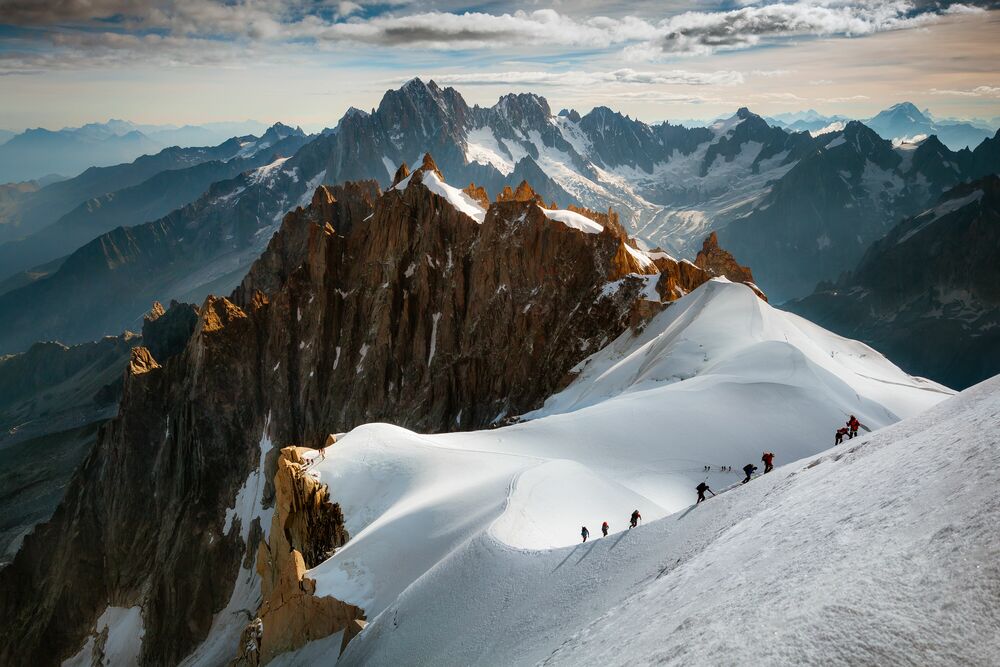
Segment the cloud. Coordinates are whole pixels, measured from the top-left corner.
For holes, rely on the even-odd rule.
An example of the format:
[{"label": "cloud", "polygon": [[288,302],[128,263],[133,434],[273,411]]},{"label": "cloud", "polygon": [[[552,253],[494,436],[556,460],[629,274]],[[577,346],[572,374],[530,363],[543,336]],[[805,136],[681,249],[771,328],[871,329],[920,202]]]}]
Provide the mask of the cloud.
[{"label": "cloud", "polygon": [[661,54],[704,54],[719,50],[748,48],[759,44],[763,38],[778,38],[796,36],[830,36],[835,35],[856,36],[920,26],[934,19],[938,14],[934,11],[920,11],[908,2],[870,0],[862,3],[841,5],[804,2],[748,6],[736,10],[716,12],[686,12],[661,22],[658,27],[661,34],[649,43],[634,47],[631,53],[642,58],[652,58]]},{"label": "cloud", "polygon": [[819,98],[819,101],[830,103],[841,103],[867,100],[871,98],[868,95],[856,94],[857,95],[823,98]]},{"label": "cloud", "polygon": [[[433,78],[438,84],[453,85],[524,85],[585,87],[612,84],[637,85],[690,85],[694,86],[715,85],[737,85],[745,82],[744,75],[737,71],[724,70],[711,72],[697,72],[685,70],[639,71],[625,68],[607,72],[589,71],[546,72],[542,71],[518,71],[479,73],[451,73],[427,75],[423,78]],[[392,79],[390,83],[399,83],[406,79]]]},{"label": "cloud", "polygon": [[[801,0],[783,3],[752,3],[727,11],[690,11],[657,20],[653,18],[573,15],[549,9],[503,13],[427,11],[404,0],[53,0],[0,0],[0,22],[25,28],[19,32],[26,48],[0,50],[0,72],[36,62],[45,67],[85,66],[97,59],[110,64],[117,61],[110,53],[129,54],[121,60],[200,64],[232,53],[232,65],[248,61],[237,53],[241,48],[256,55],[280,60],[294,54],[315,57],[317,52],[342,51],[367,46],[398,49],[511,51],[528,50],[533,54],[560,53],[572,48],[587,51],[616,50],[630,60],[654,61],[672,57],[751,47],[790,37],[846,35],[857,36],[926,25],[944,15],[983,10],[969,3],[947,5],[923,0],[870,0],[850,4],[841,0]],[[753,76],[781,76],[784,70],[753,71]],[[37,53],[48,45],[56,50],[55,57]],[[197,48],[211,52],[208,57],[196,52]]]},{"label": "cloud", "polygon": [[755,99],[758,99],[780,103],[789,103],[796,104],[808,101],[807,100],[793,93],[787,92],[773,92],[771,93],[764,93],[752,94],[748,97]]},{"label": "cloud", "polygon": [[967,90],[947,90],[931,89],[929,94],[936,95],[949,96],[972,97],[1000,98],[1000,87],[988,86],[983,85]]},{"label": "cloud", "polygon": [[625,100],[643,102],[700,104],[712,102],[719,102],[721,98],[698,95],[689,95],[653,90],[647,90],[643,91],[622,92],[614,94],[613,99],[618,100]]},{"label": "cloud", "polygon": [[752,70],[751,74],[756,77],[771,78],[785,76],[794,73],[796,70],[780,69],[776,69],[774,70]]},{"label": "cloud", "polygon": [[340,18],[346,17],[359,12],[362,10],[362,6],[358,3],[347,0],[344,0],[337,3],[337,16]]},{"label": "cloud", "polygon": [[408,47],[446,50],[455,49],[492,49],[528,46],[542,50],[554,47],[604,48],[633,41],[654,38],[657,33],[655,26],[644,20],[632,17],[617,19],[600,17],[578,20],[549,9],[543,9],[530,12],[520,11],[502,14],[429,12],[406,15],[384,15],[365,20],[351,20],[332,24],[313,31],[312,36],[320,40],[357,43],[393,47]]}]

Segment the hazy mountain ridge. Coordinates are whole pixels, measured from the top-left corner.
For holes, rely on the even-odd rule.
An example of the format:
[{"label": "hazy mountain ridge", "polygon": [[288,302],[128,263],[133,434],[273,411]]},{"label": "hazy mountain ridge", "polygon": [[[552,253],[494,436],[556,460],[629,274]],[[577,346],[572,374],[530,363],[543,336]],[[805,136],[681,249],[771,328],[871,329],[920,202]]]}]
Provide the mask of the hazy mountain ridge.
[{"label": "hazy mountain ridge", "polygon": [[[156,219],[194,200],[205,192],[212,183],[229,179],[245,171],[259,167],[281,156],[290,156],[307,141],[307,136],[280,124],[269,129],[260,137],[236,137],[210,149],[170,149],[156,156],[157,166],[135,163],[120,166],[120,178],[99,179],[99,188],[132,181],[151,171],[153,175],[140,182],[88,199],[55,220],[22,239],[0,245],[0,279],[68,254],[83,244],[117,226],[132,226]],[[22,211],[44,221],[52,216],[49,208],[61,199],[67,200],[88,190],[86,174],[53,191],[41,190],[21,206]],[[170,165],[157,172],[157,167]]]},{"label": "hazy mountain ridge", "polygon": [[844,335],[859,338],[892,356],[903,367],[960,389],[1000,373],[1000,273],[1000,177],[993,175],[949,190],[934,207],[901,222],[872,245],[856,268],[833,284],[822,285],[812,295],[788,304],[790,309]]},{"label": "hazy mountain ridge", "polygon": [[257,121],[212,123],[199,126],[139,125],[126,121],[112,119],[104,123],[91,123],[78,127],[69,127],[56,130],[41,128],[28,129],[20,133],[14,133],[0,144],[0,182],[28,180],[55,173],[68,177],[74,176],[90,167],[111,165],[129,161],[162,148],[212,145],[221,143],[233,136],[243,136],[264,131],[267,127]]},{"label": "hazy mountain ridge", "polygon": [[983,142],[973,151],[952,152],[933,137],[916,144],[895,145],[855,120],[841,130],[817,136],[818,147],[780,179],[754,210],[719,232],[723,243],[736,249],[754,265],[767,264],[768,271],[761,271],[760,282],[779,301],[808,294],[819,281],[830,280],[853,268],[872,242],[882,237],[897,221],[926,208],[945,191],[961,182],[999,171],[1000,134]]}]

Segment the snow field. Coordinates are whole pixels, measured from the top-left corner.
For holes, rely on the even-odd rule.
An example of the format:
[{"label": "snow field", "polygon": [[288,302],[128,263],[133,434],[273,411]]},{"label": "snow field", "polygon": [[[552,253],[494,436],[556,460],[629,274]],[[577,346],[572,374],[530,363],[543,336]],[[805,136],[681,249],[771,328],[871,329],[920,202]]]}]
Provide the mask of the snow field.
[{"label": "snow field", "polygon": [[667,664],[851,664],[990,665],[1000,654],[996,592],[1000,583],[1000,536],[995,529],[1000,517],[1000,379],[995,378],[939,405],[923,415],[786,466],[695,507],[605,539],[547,551],[514,550],[485,533],[464,544],[410,586],[349,645],[342,664],[388,665],[410,662],[444,665],[545,664],[602,665]]},{"label": "snow field", "polygon": [[[594,539],[607,519],[618,540],[639,539],[619,535],[636,507],[649,522],[689,506],[695,499],[694,487],[704,479],[718,492],[737,483],[744,463],[759,463],[762,451],[775,451],[778,465],[818,453],[832,444],[833,432],[852,413],[873,429],[925,410],[953,393],[933,382],[909,377],[869,347],[834,335],[762,302],[747,287],[715,279],[673,304],[636,335],[629,331],[581,364],[578,379],[520,424],[496,430],[423,436],[388,424],[370,424],[353,430],[326,451],[325,459],[310,465],[343,509],[351,541],[308,575],[317,581],[317,595],[330,595],[364,608],[378,626],[388,611],[438,577],[450,577],[455,563],[473,562],[476,572],[507,567],[512,558],[519,572],[536,558],[546,563],[579,540],[580,526],[587,525]],[[463,593],[469,604],[484,604],[484,614],[502,608],[497,590],[472,588]],[[426,650],[448,665],[466,661],[422,645],[411,656]],[[455,617],[427,623],[461,622],[467,611],[460,605],[446,612]],[[734,472],[719,472],[719,466],[733,466]]]}]

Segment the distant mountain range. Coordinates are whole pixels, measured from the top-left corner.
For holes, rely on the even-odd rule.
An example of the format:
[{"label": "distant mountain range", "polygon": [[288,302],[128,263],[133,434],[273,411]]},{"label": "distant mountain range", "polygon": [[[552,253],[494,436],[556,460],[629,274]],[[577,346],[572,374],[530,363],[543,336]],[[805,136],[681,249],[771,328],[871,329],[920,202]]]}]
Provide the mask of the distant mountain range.
[{"label": "distant mountain range", "polygon": [[854,267],[871,243],[884,235],[899,219],[922,211],[948,189],[964,181],[1000,171],[1000,134],[984,141],[974,150],[951,151],[933,136],[918,143],[892,144],[858,121],[851,121],[841,130],[815,136],[816,147],[770,187],[752,210],[720,231],[720,240],[758,269],[761,282],[777,302],[805,295],[820,281],[831,280]]},{"label": "distant mountain range", "polygon": [[[945,145],[956,151],[966,148],[973,148],[984,139],[993,135],[1000,126],[1000,118],[995,118],[990,121],[977,121],[946,119],[934,119],[928,111],[921,111],[911,102],[902,102],[892,106],[867,119],[859,119],[885,139],[909,140],[934,135]],[[817,132],[835,123],[844,123],[853,119],[843,116],[827,116],[811,109],[806,111],[777,114],[765,118],[769,123],[794,131]]]},{"label": "distant mountain range", "polygon": [[838,122],[849,122],[851,118],[838,115],[826,116],[812,109],[804,111],[780,113],[765,117],[768,123],[789,130],[796,131],[815,132]]},{"label": "distant mountain range", "polygon": [[[290,156],[308,140],[301,130],[278,123],[258,137],[253,135],[233,138],[213,147],[185,148],[168,148],[152,156],[145,156],[131,163],[105,168],[91,168],[79,176],[22,195],[16,205],[8,206],[0,226],[0,238],[14,239],[0,245],[0,282],[15,274],[64,256],[88,241],[118,226],[130,226],[158,218],[196,199],[214,182],[225,180],[282,156]],[[32,272],[34,280],[50,271],[53,267]],[[0,293],[9,290],[11,284],[0,283]]]},{"label": "distant mountain range", "polygon": [[889,356],[901,367],[962,390],[1000,372],[1000,178],[996,174],[953,188],[932,207],[895,225],[884,237],[873,244],[857,267],[835,283],[823,285],[811,296],[788,304],[789,309],[841,334],[863,340]]},{"label": "distant mountain range", "polygon": [[105,123],[93,123],[74,128],[51,130],[41,128],[29,129],[21,133],[0,132],[0,183],[31,180],[57,173],[65,177],[74,176],[89,167],[111,165],[130,161],[142,155],[155,152],[169,146],[201,146],[218,144],[234,136],[260,134],[267,126],[256,121],[213,123],[197,126],[139,125],[126,121],[112,119]]},{"label": "distant mountain range", "polygon": [[949,121],[936,121],[920,111],[912,103],[904,102],[893,106],[881,112],[872,118],[864,122],[885,138],[900,138],[935,135],[944,144],[955,151],[967,147],[972,148],[979,144],[983,139],[993,135],[996,128],[986,129],[967,122]]},{"label": "distant mountain range", "polygon": [[[545,99],[531,94],[504,95],[493,107],[469,107],[457,91],[414,79],[398,90],[389,90],[373,114],[352,108],[332,130],[274,155],[257,151],[257,162],[135,178],[138,166],[112,168],[122,181],[111,197],[62,198],[57,226],[0,250],[5,261],[28,272],[0,288],[0,316],[12,324],[0,333],[0,352],[21,350],[40,338],[79,342],[132,327],[153,300],[200,301],[208,292],[227,292],[237,284],[289,210],[307,201],[318,184],[371,179],[388,186],[398,164],[415,161],[428,150],[456,183],[476,182],[492,194],[527,179],[545,200],[618,211],[626,228],[649,245],[692,258],[707,234],[717,230],[722,243],[757,268],[757,281],[776,303],[810,294],[818,282],[833,279],[853,267],[868,247],[900,219],[924,209],[948,189],[965,180],[1000,171],[999,138],[987,139],[974,151],[953,152],[932,137],[919,143],[894,145],[857,121],[818,136],[776,128],[746,109],[703,129],[664,124],[651,126],[601,106],[582,116],[571,109],[554,115]],[[76,179],[50,186],[29,198],[42,211],[53,193],[86,189]],[[68,252],[67,260],[42,266],[31,262],[51,261]],[[73,242],[93,237],[73,253]],[[183,200],[180,209],[166,211],[168,204]],[[83,175],[102,181],[101,171]],[[149,222],[158,206],[162,217]]]}]

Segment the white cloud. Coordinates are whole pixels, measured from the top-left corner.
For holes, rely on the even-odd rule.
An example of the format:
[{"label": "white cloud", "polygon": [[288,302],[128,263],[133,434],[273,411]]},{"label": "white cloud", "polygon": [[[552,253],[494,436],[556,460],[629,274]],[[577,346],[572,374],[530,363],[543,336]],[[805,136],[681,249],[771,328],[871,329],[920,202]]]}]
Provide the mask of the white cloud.
[{"label": "white cloud", "polygon": [[781,69],[776,69],[774,70],[752,70],[751,74],[756,77],[772,78],[786,76],[795,72],[795,70]]},{"label": "white cloud", "polygon": [[[593,71],[568,71],[564,72],[520,71],[477,73],[451,73],[428,75],[423,77],[447,85],[530,85],[553,86],[590,86],[606,84],[643,85],[737,85],[745,82],[744,75],[737,71],[726,70],[710,72],[698,72],[685,70],[639,71],[625,68],[607,72]],[[392,83],[402,82],[406,78],[392,79]]]},{"label": "white cloud", "polygon": [[793,93],[787,92],[774,92],[770,93],[765,93],[751,94],[749,97],[753,99],[758,99],[781,103],[797,103],[806,102],[807,100]]},{"label": "white cloud", "polygon": [[936,95],[950,96],[973,97],[1000,98],[1000,87],[988,86],[983,85],[967,90],[947,90],[931,89],[929,94]]},{"label": "white cloud", "polygon": [[337,3],[337,16],[341,18],[350,16],[362,10],[362,6],[358,3],[347,0],[342,1]]},{"label": "white cloud", "polygon": [[918,10],[910,2],[869,0],[868,2],[846,4],[805,2],[756,5],[724,12],[686,12],[661,22],[658,26],[660,35],[648,44],[639,45],[633,52],[643,57],[653,57],[659,52],[666,54],[704,54],[719,50],[747,48],[759,44],[763,38],[777,38],[793,36],[827,36],[836,35],[857,36],[924,25],[936,16],[935,12]]},{"label": "white cloud", "polygon": [[859,101],[867,100],[871,98],[867,95],[857,94],[856,95],[836,97],[820,98],[819,101],[830,103],[841,103]]},{"label": "white cloud", "polygon": [[[4,23],[38,28],[19,35],[25,48],[0,50],[0,72],[36,62],[42,67],[86,64],[113,51],[144,61],[162,57],[171,62],[200,64],[206,58],[197,49],[211,51],[213,57],[241,48],[281,59],[291,52],[316,56],[316,51],[335,51],[367,46],[407,49],[509,51],[527,50],[534,54],[558,53],[567,49],[617,50],[630,60],[654,61],[681,55],[695,55],[748,47],[788,37],[845,35],[856,36],[927,25],[942,15],[982,11],[972,5],[883,0],[848,3],[841,0],[803,0],[763,4],[753,3],[728,11],[690,11],[658,20],[631,16],[576,16],[550,9],[504,13],[427,11],[404,0],[326,0],[318,3],[313,0],[152,0],[62,0],[42,3],[35,0],[0,0],[0,14]],[[55,59],[39,53],[39,41],[63,50]],[[782,76],[784,70],[759,70],[752,76]],[[381,5],[368,16],[371,4]],[[116,22],[101,21],[113,16]]]}]

